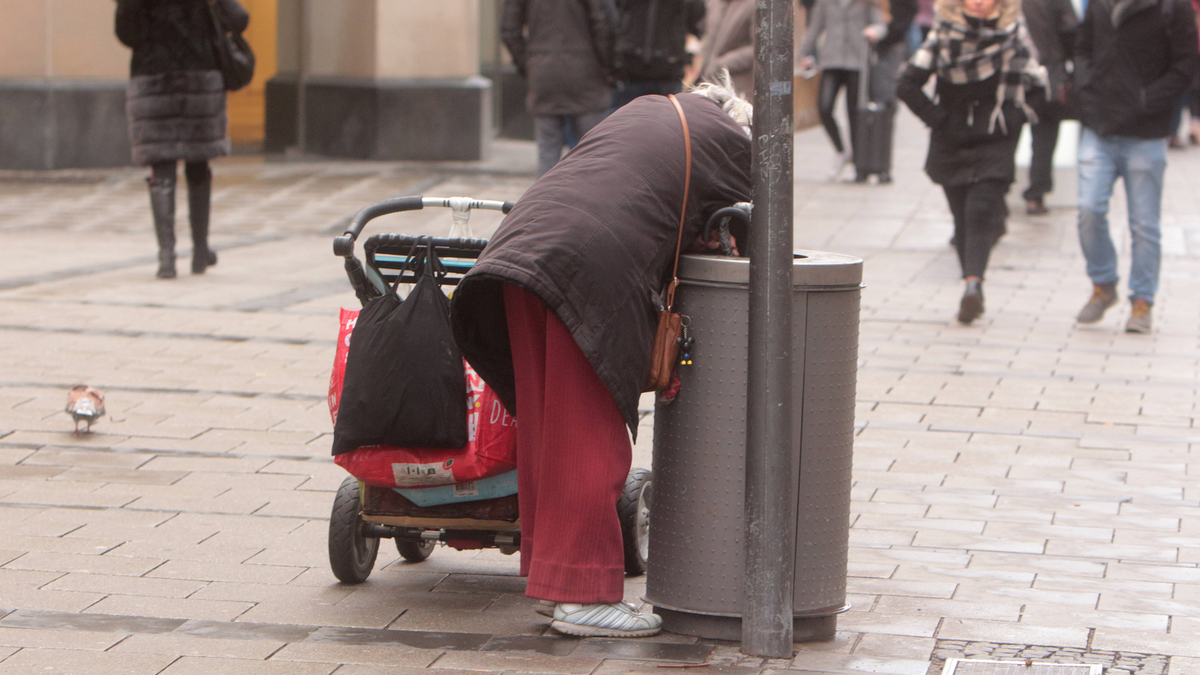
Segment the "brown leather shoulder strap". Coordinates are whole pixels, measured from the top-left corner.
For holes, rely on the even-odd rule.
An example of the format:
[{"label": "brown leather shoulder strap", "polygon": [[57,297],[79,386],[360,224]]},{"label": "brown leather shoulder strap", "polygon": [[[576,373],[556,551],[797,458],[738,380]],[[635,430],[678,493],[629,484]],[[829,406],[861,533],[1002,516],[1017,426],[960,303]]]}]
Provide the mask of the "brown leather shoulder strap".
[{"label": "brown leather shoulder strap", "polygon": [[669,98],[678,112],[684,134],[685,150],[685,176],[683,198],[679,224],[672,276],[672,280],[667,290],[666,307],[669,311],[673,306],[674,295],[678,282],[678,267],[690,185],[690,179],[692,160],[690,133],[685,114],[683,109],[675,95],[671,94]]}]

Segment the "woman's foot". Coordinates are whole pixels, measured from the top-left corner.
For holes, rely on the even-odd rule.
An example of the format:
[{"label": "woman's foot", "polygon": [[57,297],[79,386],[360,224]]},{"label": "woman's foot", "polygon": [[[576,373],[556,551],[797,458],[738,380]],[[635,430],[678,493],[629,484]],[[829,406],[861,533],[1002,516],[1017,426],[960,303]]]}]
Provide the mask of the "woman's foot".
[{"label": "woman's foot", "polygon": [[192,265],[192,274],[203,274],[207,268],[217,265],[217,254],[210,249],[194,250],[191,266]]},{"label": "woman's foot", "polygon": [[627,604],[621,603],[583,605],[567,603],[558,603],[554,610],[551,627],[564,634],[588,637],[645,637],[657,634],[661,630],[662,618],[654,613],[642,614]]},{"label": "woman's foot", "polygon": [[838,182],[841,178],[845,170],[851,163],[853,159],[850,150],[835,153],[830,180],[832,182]]},{"label": "woman's foot", "polygon": [[957,320],[964,325],[969,325],[984,312],[984,304],[982,290],[982,280],[977,277],[968,277],[966,281],[966,287],[961,301]]}]

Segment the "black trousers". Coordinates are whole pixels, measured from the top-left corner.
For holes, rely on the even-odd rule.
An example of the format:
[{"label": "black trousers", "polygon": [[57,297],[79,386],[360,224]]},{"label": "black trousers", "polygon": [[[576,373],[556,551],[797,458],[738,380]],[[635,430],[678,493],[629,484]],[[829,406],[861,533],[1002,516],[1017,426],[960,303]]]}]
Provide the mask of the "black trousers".
[{"label": "black trousers", "polygon": [[[208,162],[205,160],[185,162],[185,174],[188,185],[200,183],[208,178]],[[166,181],[174,183],[176,178],[177,161],[154,162],[151,166],[152,174],[155,181],[159,183]]]},{"label": "black trousers", "polygon": [[834,116],[834,106],[839,89],[845,88],[846,108],[850,122],[850,137],[852,141],[856,124],[856,113],[858,106],[859,84],[859,74],[858,70],[827,69],[822,71],[818,92],[818,111],[820,119],[835,149],[839,154],[844,152],[845,146],[842,141],[839,127]]},{"label": "black trousers", "polygon": [[1060,123],[1062,119],[1062,107],[1055,105],[1047,105],[1040,115],[1038,124],[1031,125],[1031,162],[1029,172],[1030,184],[1023,194],[1024,199],[1040,201],[1046,193],[1053,192],[1053,170],[1052,161],[1058,139]]},{"label": "black trousers", "polygon": [[1010,183],[997,179],[992,179],[961,185],[943,186],[954,220],[955,246],[959,258],[963,278],[972,277],[983,278],[992,249],[1006,231],[1007,208],[1005,198]]}]

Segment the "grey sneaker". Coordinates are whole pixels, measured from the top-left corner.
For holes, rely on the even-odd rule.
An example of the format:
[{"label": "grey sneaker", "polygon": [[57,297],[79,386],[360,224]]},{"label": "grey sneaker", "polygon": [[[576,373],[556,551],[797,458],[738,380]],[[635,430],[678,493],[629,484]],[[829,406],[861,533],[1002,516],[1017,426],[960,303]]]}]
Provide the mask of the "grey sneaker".
[{"label": "grey sneaker", "polygon": [[1152,322],[1152,305],[1143,299],[1134,299],[1131,305],[1131,314],[1126,324],[1125,331],[1129,333],[1147,334],[1151,332]]},{"label": "grey sneaker", "polygon": [[583,605],[563,603],[558,603],[555,608],[551,627],[560,632],[570,635],[589,637],[645,637],[655,635],[661,630],[662,620],[660,616],[652,613],[640,614],[632,607],[624,603]]},{"label": "grey sneaker", "polygon": [[1084,324],[1092,324],[1100,321],[1107,309],[1116,303],[1117,299],[1116,292],[1116,282],[1104,284],[1094,284],[1093,295],[1077,315],[1077,322]]}]

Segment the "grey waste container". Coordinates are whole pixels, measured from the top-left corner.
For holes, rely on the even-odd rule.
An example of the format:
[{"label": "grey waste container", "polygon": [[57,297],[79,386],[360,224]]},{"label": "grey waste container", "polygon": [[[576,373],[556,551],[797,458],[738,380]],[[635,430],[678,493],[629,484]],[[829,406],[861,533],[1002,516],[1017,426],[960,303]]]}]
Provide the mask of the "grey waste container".
[{"label": "grey waste container", "polygon": [[[743,596],[744,508],[749,265],[746,259],[683,255],[677,305],[690,319],[693,365],[680,367],[683,388],[674,402],[656,407],[654,425],[652,515],[646,600],[653,604],[670,632],[715,639],[740,640]],[[800,468],[792,483],[797,499],[794,610],[795,641],[831,640],[836,630],[836,615],[849,608],[845,600],[854,409],[862,261],[847,255],[797,250],[793,272],[793,467]]]}]

